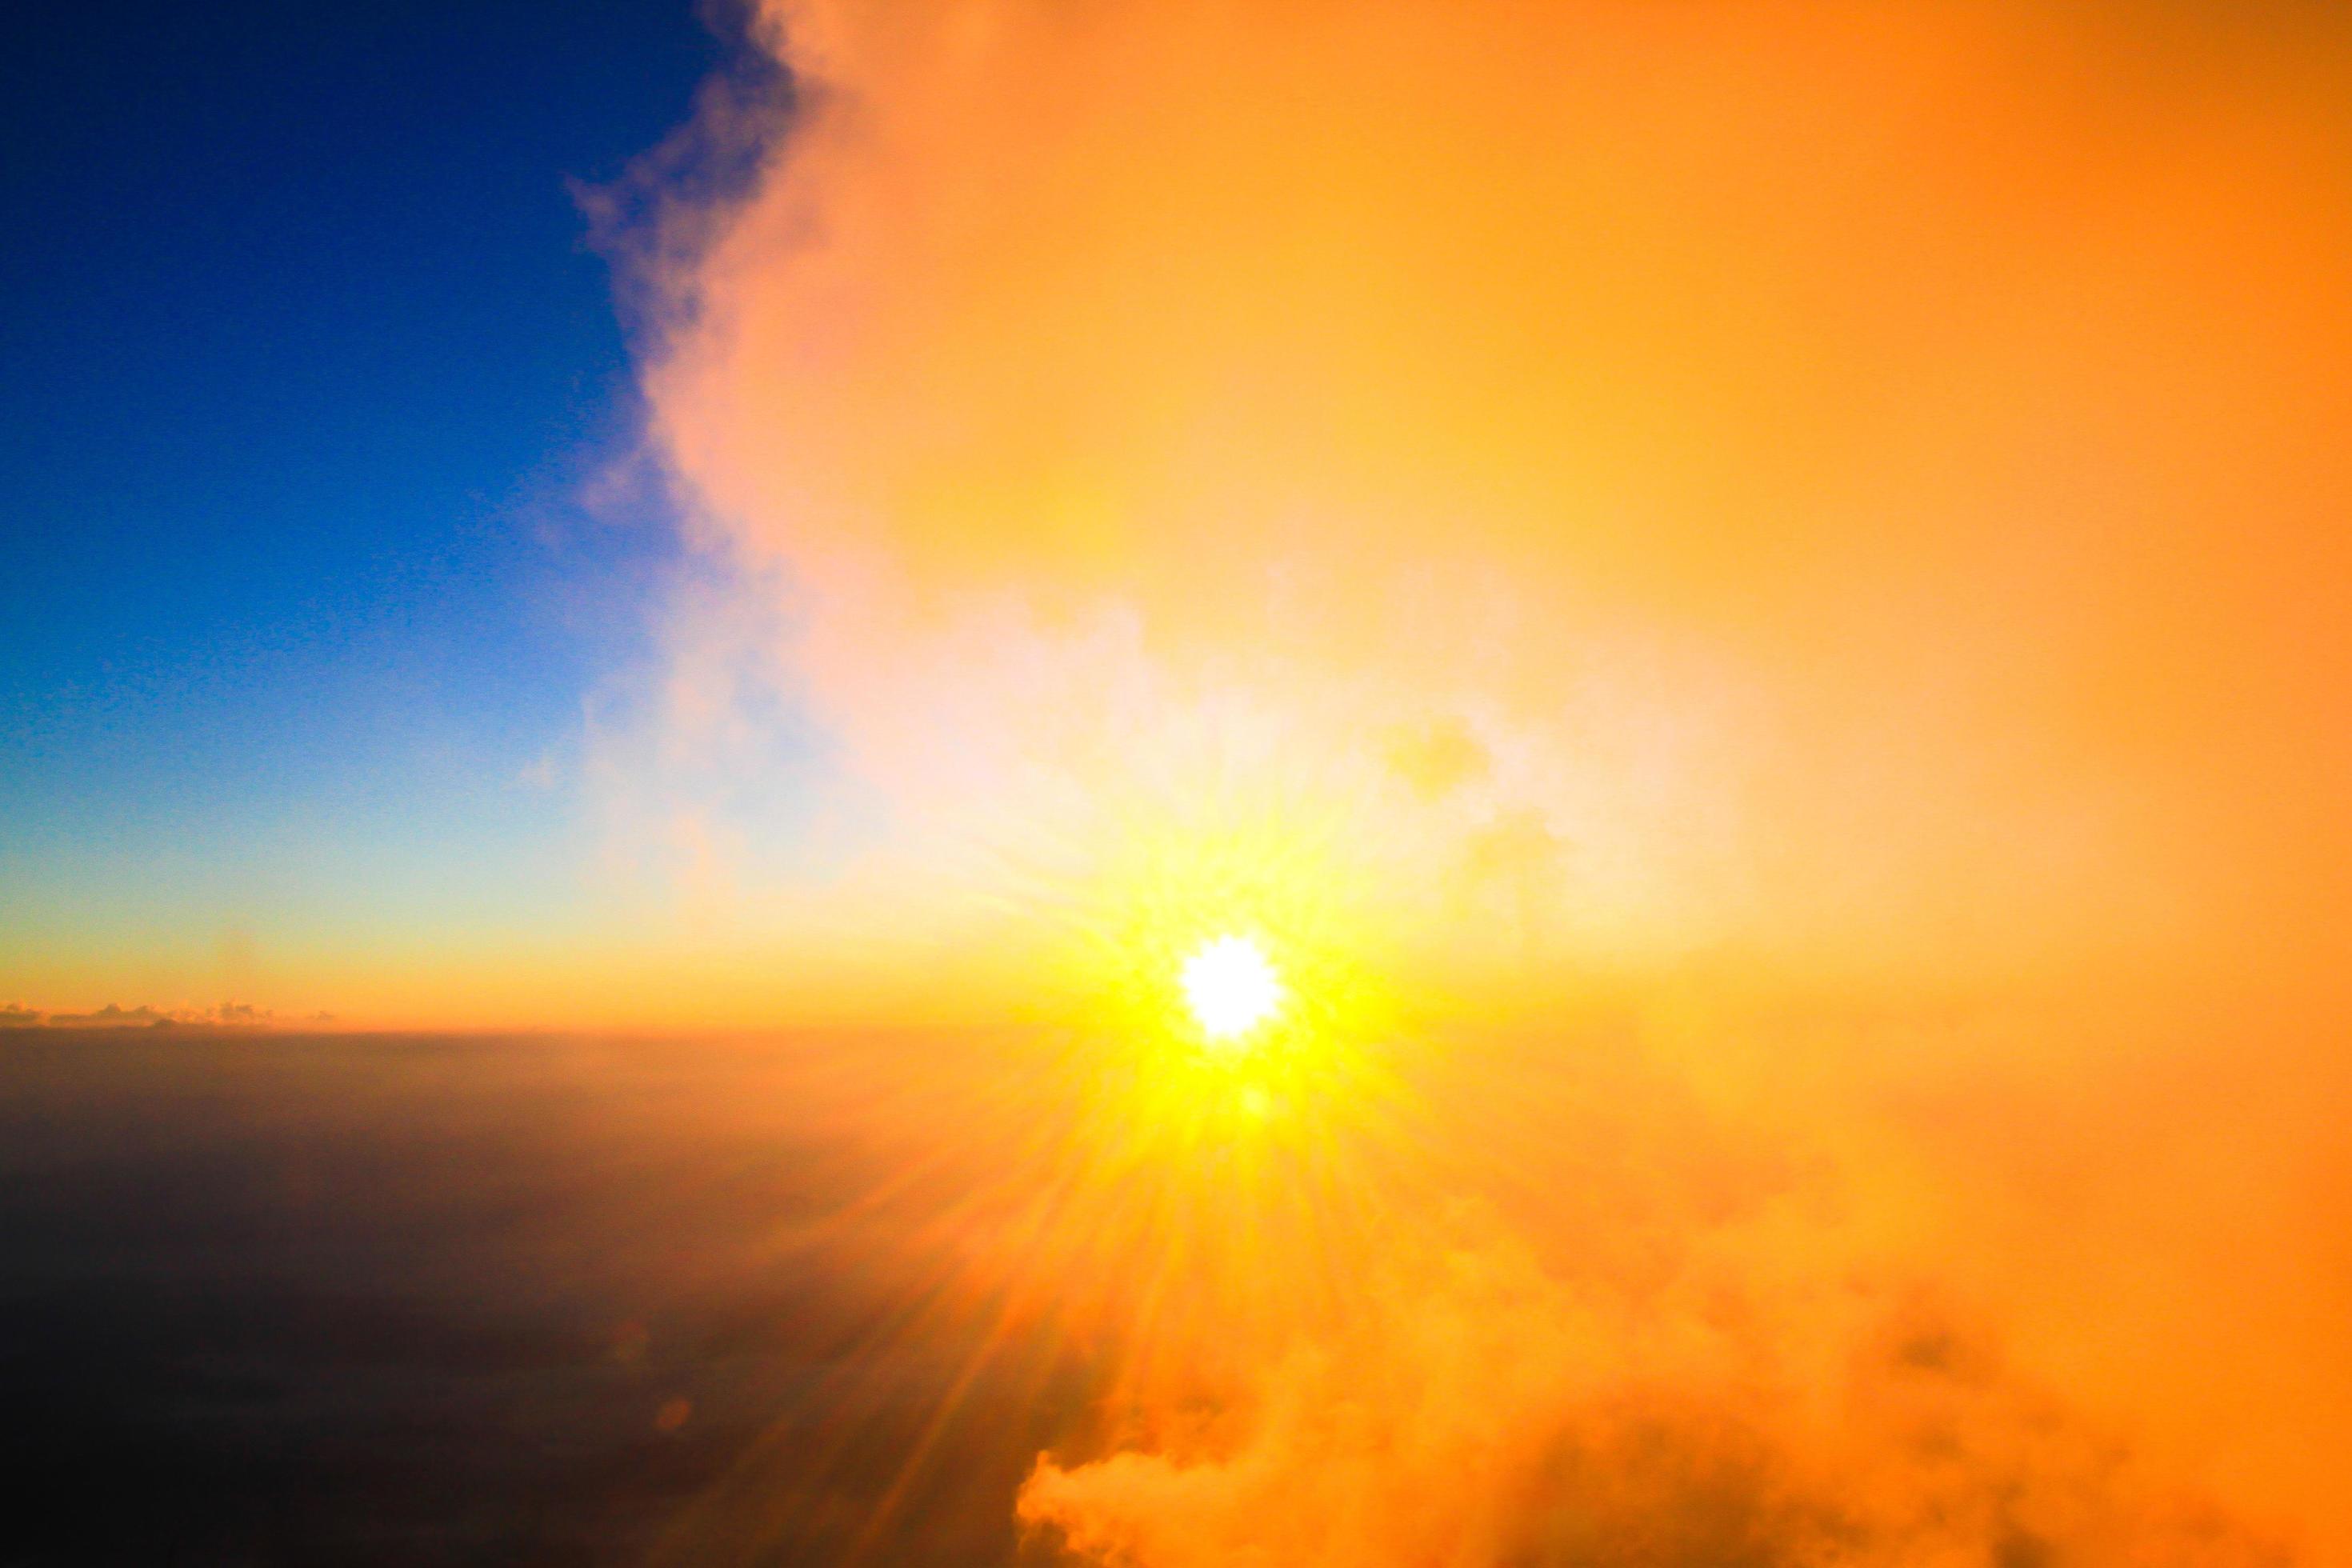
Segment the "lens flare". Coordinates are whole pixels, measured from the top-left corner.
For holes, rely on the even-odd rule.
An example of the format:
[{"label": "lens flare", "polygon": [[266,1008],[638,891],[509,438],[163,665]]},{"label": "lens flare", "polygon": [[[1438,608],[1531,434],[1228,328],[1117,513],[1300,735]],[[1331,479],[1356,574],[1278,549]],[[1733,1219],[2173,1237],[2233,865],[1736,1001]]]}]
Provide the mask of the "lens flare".
[{"label": "lens flare", "polygon": [[1279,1009],[1285,994],[1282,984],[1270,962],[1254,941],[1244,935],[1224,935],[1203,944],[1185,961],[1180,980],[1186,1002],[1208,1043],[1223,1049],[1246,1049],[1255,1030]]}]

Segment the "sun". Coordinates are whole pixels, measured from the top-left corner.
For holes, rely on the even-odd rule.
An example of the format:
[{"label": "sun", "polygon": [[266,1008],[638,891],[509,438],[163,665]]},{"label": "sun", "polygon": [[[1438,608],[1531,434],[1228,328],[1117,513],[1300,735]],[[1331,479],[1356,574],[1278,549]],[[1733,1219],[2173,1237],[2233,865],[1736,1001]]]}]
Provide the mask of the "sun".
[{"label": "sun", "polygon": [[1183,962],[1180,977],[1184,998],[1203,1036],[1213,1045],[1234,1049],[1246,1043],[1253,1032],[1279,1010],[1286,993],[1276,969],[1255,941],[1243,935],[1223,935],[1203,942]]}]

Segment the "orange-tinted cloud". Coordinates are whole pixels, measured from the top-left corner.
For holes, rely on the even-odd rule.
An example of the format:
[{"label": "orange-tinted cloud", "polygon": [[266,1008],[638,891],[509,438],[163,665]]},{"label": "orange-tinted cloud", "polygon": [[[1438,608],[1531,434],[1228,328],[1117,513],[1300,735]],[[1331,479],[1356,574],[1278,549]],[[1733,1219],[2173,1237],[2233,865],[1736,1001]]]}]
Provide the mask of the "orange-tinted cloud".
[{"label": "orange-tinted cloud", "polygon": [[[100,1028],[186,1025],[252,1028],[271,1026],[283,1022],[274,1011],[246,1003],[223,1002],[212,1007],[138,1005],[128,1009],[111,1002],[89,1012],[44,1011],[12,1003],[0,1007],[0,1027]],[[301,1021],[312,1025],[333,1022],[328,1015],[319,1014]]]},{"label": "orange-tinted cloud", "polygon": [[1432,1279],[1377,1282],[1351,1331],[1275,1367],[1238,1441],[1207,1453],[1130,1450],[1068,1468],[1044,1459],[1022,1495],[1022,1514],[1085,1561],[1180,1568],[1252,1561],[1355,1568],[1437,1563],[1550,1565],[1624,1562],[1677,1564],[1847,1563],[2269,1564],[2284,1552],[2196,1491],[2147,1472],[2122,1443],[2001,1363],[1999,1351],[1934,1305],[1873,1281],[1847,1281],[1800,1301],[1759,1301],[1722,1289],[1710,1300],[1679,1299],[1685,1281],[1647,1297],[1562,1283],[1510,1250],[1460,1250],[1429,1262]]},{"label": "orange-tinted cloud", "polygon": [[987,829],[1156,778],[1215,746],[1238,768],[1354,777],[1402,724],[1470,724],[1489,752],[1496,804],[1580,847],[1561,938],[1654,955],[1732,942],[1806,964],[1969,972],[2161,950],[2170,963],[2325,963],[2350,866],[2335,805],[2347,759],[2326,713],[2346,699],[2343,419],[2352,343],[2337,107],[2237,51],[2194,57],[2190,35],[2137,32],[2128,16],[1952,4],[1855,15],[1783,7],[1146,4],[1113,6],[777,5],[761,27],[799,74],[800,109],[746,198],[689,226],[707,241],[655,268],[670,324],[647,377],[656,441],[715,551],[782,570],[791,634],[768,648],[852,775],[883,791],[908,823]]},{"label": "orange-tinted cloud", "polygon": [[[698,908],[722,885],[789,953],[794,931],[972,956],[1017,992],[1032,927],[1135,825],[1272,802],[1348,845],[1393,938],[1401,984],[1535,1012],[1636,996],[1641,1027],[1788,1157],[1828,1164],[1827,1191],[1912,1194],[1918,1205],[1888,1233],[1776,1231],[1734,1293],[1790,1310],[1814,1267],[1927,1279],[1969,1298],[1954,1345],[2012,1346],[2023,1370],[1973,1373],[1881,1353],[1884,1315],[1828,1309],[1790,1332],[1752,1335],[1680,1303],[1605,1331],[1573,1328],[1622,1278],[1532,1266],[1509,1305],[1417,1275],[1395,1311],[1336,1340],[1318,1336],[1236,1405],[1222,1444],[1041,1470],[1028,1506],[1082,1548],[1172,1561],[1543,1561],[1579,1550],[1556,1507],[1628,1528],[1754,1530],[1759,1555],[2229,1557],[2265,1530],[2199,1525],[2172,1466],[2352,1561],[2352,1515],[2327,1500],[2326,1447],[2352,1396],[2331,1312],[2348,1299],[2339,1229],[2351,1184],[2298,1107],[2352,1108],[2331,1055],[2352,913],[2352,208],[2341,39],[2280,13],[2259,27],[2191,7],[2028,7],[1973,0],[1877,8],[1137,0],[1115,5],[777,1],[757,34],[793,70],[795,109],[758,142],[757,176],[736,196],[687,200],[649,251],[651,433],[718,585],[680,598],[670,721],[634,777],[688,781]],[[1452,1512],[1381,1527],[1379,1551],[1314,1555],[1318,1521],[1399,1508],[1474,1461],[1480,1409],[1514,1433]],[[1398,1347],[1462,1323],[1466,1356],[1559,1357],[1599,1345],[1600,1371],[1558,1371],[1485,1403]],[[1301,1501],[1295,1538],[1217,1533],[1248,1489],[1328,1483]],[[804,726],[815,765],[788,776],[727,759],[765,755],[751,716],[776,707]],[[2251,1229],[2261,1276],[2293,1306],[2207,1268]],[[821,872],[760,848],[788,799]],[[1654,1427],[1680,1472],[1620,1462]],[[1887,1424],[1948,1427],[1949,1466]],[[1195,1536],[1150,1534],[1180,1504],[1208,1521]],[[1643,1335],[1688,1334],[1644,1381]],[[2109,1431],[2163,1451],[2111,1466]],[[2103,1300],[2112,1335],[2057,1304]],[[2029,1405],[2053,1387],[2063,1414],[2039,1427]]]}]

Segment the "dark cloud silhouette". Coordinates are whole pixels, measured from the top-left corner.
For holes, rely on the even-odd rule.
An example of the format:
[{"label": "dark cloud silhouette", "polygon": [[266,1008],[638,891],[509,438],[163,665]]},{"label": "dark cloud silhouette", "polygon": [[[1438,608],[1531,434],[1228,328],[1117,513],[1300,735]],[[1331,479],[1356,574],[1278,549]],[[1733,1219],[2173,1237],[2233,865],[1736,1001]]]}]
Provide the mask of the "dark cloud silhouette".
[{"label": "dark cloud silhouette", "polygon": [[[126,1008],[111,1002],[93,1011],[46,1013],[12,1006],[0,1015],[0,1023],[21,1026],[37,1026],[61,1028],[90,1028],[192,1026],[213,1026],[229,1027],[265,1027],[278,1021],[273,1011],[247,1003],[223,1002],[208,1008],[165,1007],[145,1005]],[[330,1016],[321,1014],[310,1021],[327,1022]]]},{"label": "dark cloud silhouette", "polygon": [[112,1002],[93,1011],[83,1013],[55,1013],[48,1016],[47,1023],[54,1027],[98,1027],[150,1026],[195,1021],[199,1016],[189,1010],[166,1010],[145,1005],[125,1009]]}]

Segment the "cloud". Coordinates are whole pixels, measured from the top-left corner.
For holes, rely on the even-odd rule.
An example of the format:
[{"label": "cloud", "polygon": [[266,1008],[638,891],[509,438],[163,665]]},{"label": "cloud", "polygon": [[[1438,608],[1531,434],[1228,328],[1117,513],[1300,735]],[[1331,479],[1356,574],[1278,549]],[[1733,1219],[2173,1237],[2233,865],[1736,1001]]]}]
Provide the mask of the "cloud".
[{"label": "cloud", "polygon": [[[2211,1194],[2211,1174],[2113,1159],[2106,1137],[2169,1140],[2189,1125],[2242,1156],[2248,1136],[2301,1141],[2273,1111],[2246,1103],[2220,1119],[2159,1089],[2123,1104],[2085,1107],[2014,1079],[2055,1042],[2020,1037],[1930,1067],[1901,1043],[1929,1022],[1817,1014],[1780,1037],[1759,1017],[1716,1016],[1696,1033],[1700,1059],[1681,1061],[1650,1025],[1448,1041],[1445,1083],[1417,1083],[1416,1152],[1445,1179],[1386,1192],[1360,1244],[1306,1268],[1347,1281],[1329,1307],[1236,1357],[1221,1342],[1199,1359],[1241,1368],[1112,1404],[1103,1436],[1039,1458],[1018,1505],[1031,1529],[1076,1561],[1145,1568],[1232,1563],[1361,1568],[1413,1563],[2279,1563],[2335,1561],[2320,1466],[2304,1457],[2342,1387],[2343,1359],[2316,1340],[2260,1345],[2262,1284],[2197,1283],[2197,1266],[2148,1237]],[[2215,1484],[2216,1419],[2300,1420],[2266,1384],[2287,1367],[2330,1384],[2301,1436],[2275,1434],[2285,1488]],[[2184,1377],[2161,1325],[2179,1313],[2250,1331],[2227,1364]],[[2268,1188],[2284,1234],[2316,1237],[2346,1194],[2340,1179],[2320,1194]],[[2211,1070],[2143,1035],[2118,1044],[2150,1079]],[[2014,1192],[1982,1173],[2010,1160],[2065,1177]],[[1963,1104],[1987,1120],[1938,1139],[1920,1131]],[[1181,1363],[1192,1351],[1154,1339],[1150,1354]],[[1749,1064],[1733,1029],[1767,1035]],[[2113,1211],[2075,1187],[2110,1183]],[[2031,1125],[2050,1141],[2037,1152],[2017,1147]],[[1759,1079],[1727,1096],[1725,1068]],[[1845,1096],[1822,1089],[1816,1072],[1848,1079]],[[2292,1155],[2297,1183],[2327,1179]]]},{"label": "cloud", "polygon": [[1499,899],[1516,922],[1520,942],[1531,953],[1542,950],[1542,929],[1557,909],[1564,888],[1570,849],[1550,827],[1539,811],[1523,807],[1503,813],[1468,833],[1458,876],[1463,891],[1469,900]]},{"label": "cloud", "polygon": [[86,1013],[57,1013],[48,1017],[50,1026],[62,1027],[152,1026],[194,1021],[194,1016],[184,1017],[182,1009],[164,1010],[143,1005],[127,1010],[111,1002],[94,1011]]},{"label": "cloud", "polygon": [[1402,727],[1390,738],[1388,755],[1391,767],[1423,799],[1433,802],[1488,775],[1491,763],[1486,752],[1460,718],[1445,718],[1419,727]]},{"label": "cloud", "polygon": [[[1385,983],[1431,1007],[1581,1017],[1624,995],[1644,1029],[1689,1031],[1676,1081],[1736,1103],[1767,1148],[1835,1169],[1840,1202],[1916,1205],[1869,1226],[1685,1225],[1674,1247],[1748,1249],[1713,1275],[1658,1264],[1644,1194],[1528,1144],[1530,1201],[1492,1237],[1401,1261],[1363,1326],[1311,1331],[1206,1402],[1208,1436],[1158,1405],[1120,1441],[1042,1467],[1023,1506],[1085,1556],[1149,1563],[1675,1561],[2248,1560],[2271,1549],[2203,1508],[2182,1433],[2210,1432],[2221,1487],[2352,1542],[2313,1458],[2344,1413],[2337,1174],[2296,1107],[2352,1105],[2330,1063],[2352,893],[2348,706],[2352,229],[2336,164],[2352,121],[2334,85],[2212,13],[1950,0],[1871,15],[1454,0],[1372,5],[776,3],[754,8],[754,45],[792,75],[790,95],[710,117],[729,177],[682,180],[675,143],[635,185],[648,432],[693,550],[663,629],[667,660],[594,737],[591,765],[626,853],[668,875],[696,933],[830,976],[851,948],[879,996],[1025,996],[1090,869],[1220,812],[1310,824],[1380,908]],[[1493,1070],[1481,1125],[1560,1066],[1541,1053]],[[942,984],[945,956],[980,954],[1002,987]],[[1578,1128],[1606,1151],[1645,1127],[1633,1111]],[[2176,1104],[2134,1086],[2207,1062]],[[2220,1265],[2264,1215],[2261,1268]],[[2118,1100],[2177,1140],[2108,1131]],[[2077,1203],[2099,1228],[2053,1241]]]},{"label": "cloud", "polygon": [[224,1002],[208,1008],[183,1006],[166,1008],[147,1005],[126,1008],[111,1002],[91,1012],[74,1013],[61,1012],[42,1014],[12,1006],[0,1016],[6,1023],[58,1028],[204,1026],[232,1027],[266,1027],[277,1022],[274,1012],[246,1003]]},{"label": "cloud", "polygon": [[1021,1515],[1085,1561],[1156,1568],[1251,1562],[1368,1568],[1429,1563],[1715,1564],[1880,1563],[2278,1563],[2287,1554],[2194,1491],[2149,1476],[2121,1443],[2008,1367],[1972,1327],[1881,1280],[1852,1280],[1801,1305],[1734,1294],[1637,1302],[1549,1277],[1517,1250],[1488,1247],[1423,1259],[1423,1275],[1367,1289],[1365,1321],[1276,1369],[1231,1447],[1198,1455],[1133,1449],[1069,1468],[1043,1458],[1021,1496]]},{"label": "cloud", "polygon": [[[2204,67],[2178,33],[2136,38],[2116,16],[1943,3],[1853,27],[1769,8],[1703,23],[1631,5],[1204,6],[1158,0],[1077,16],[1047,5],[896,6],[833,0],[758,9],[753,36],[793,73],[791,93],[710,116],[730,177],[696,185],[666,153],[637,186],[651,438],[720,586],[783,623],[756,651],[822,748],[826,790],[854,795],[894,834],[984,841],[1159,789],[1194,794],[1232,774],[1361,793],[1388,766],[1421,780],[1364,831],[1454,839],[1477,831],[1441,810],[1479,768],[1444,739],[1475,733],[1496,806],[1540,816],[1579,847],[1574,921],[1549,940],[1657,962],[1731,943],[1813,969],[1978,975],[2126,948],[2162,963],[2315,965],[2343,912],[2342,760],[2307,715],[2341,705],[2343,551],[2347,218],[2323,172],[2341,104]],[[707,716],[751,700],[740,679],[705,661],[709,597],[677,608],[674,735],[723,738]],[[1401,758],[1393,738],[1431,712],[1478,715]],[[2261,940],[2211,911],[2260,904],[2281,917]],[[893,872],[926,908],[922,858]]]}]

